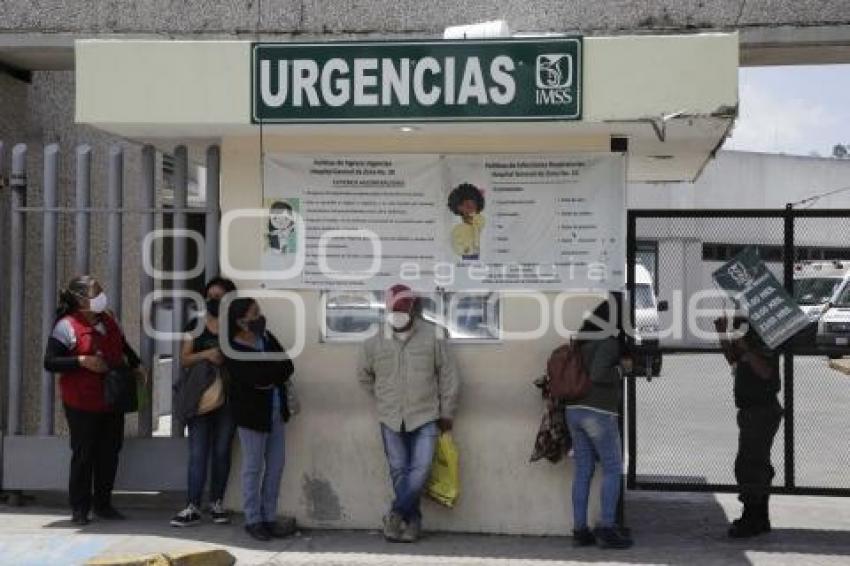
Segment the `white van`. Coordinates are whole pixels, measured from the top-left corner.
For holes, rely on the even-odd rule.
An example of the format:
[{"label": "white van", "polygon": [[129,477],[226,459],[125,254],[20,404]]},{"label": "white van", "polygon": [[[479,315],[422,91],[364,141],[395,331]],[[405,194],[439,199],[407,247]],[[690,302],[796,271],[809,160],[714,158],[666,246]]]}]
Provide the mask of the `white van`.
[{"label": "white van", "polygon": [[847,285],[850,274],[850,262],[831,261],[796,263],[794,274],[794,299],[803,311],[809,318],[810,322],[818,322],[829,307]]},{"label": "white van", "polygon": [[[644,265],[637,263],[634,270],[635,293],[635,345],[645,347],[651,354],[651,362],[652,377],[660,374],[662,363],[662,356],[659,346],[659,312],[665,312],[668,308],[667,301],[658,301],[655,292],[654,284],[651,274]],[[635,359],[636,374],[641,375],[646,374],[646,363],[642,360]]]},{"label": "white van", "polygon": [[835,286],[833,294],[822,308],[822,314],[818,317],[816,341],[817,345],[829,347],[845,347],[850,345],[850,262],[834,262],[836,270],[841,271],[842,275]]}]

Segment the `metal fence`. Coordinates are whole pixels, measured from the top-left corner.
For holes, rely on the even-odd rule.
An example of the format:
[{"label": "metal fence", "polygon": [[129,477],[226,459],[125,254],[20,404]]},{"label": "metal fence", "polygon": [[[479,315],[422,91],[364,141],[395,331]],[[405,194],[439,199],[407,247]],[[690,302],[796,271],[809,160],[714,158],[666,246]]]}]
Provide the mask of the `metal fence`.
[{"label": "metal fence", "polygon": [[[629,285],[634,290],[633,272],[637,260],[654,262],[655,285],[660,299],[670,301],[670,311],[660,314],[660,348],[663,360],[660,375],[651,379],[633,378],[628,381],[626,399],[627,487],[640,490],[736,492],[733,467],[737,446],[737,432],[733,394],[733,377],[716,340],[702,335],[711,333],[711,319],[695,320],[695,309],[723,307],[723,299],[692,300],[702,291],[715,289],[710,274],[746,246],[756,246],[768,267],[792,294],[800,261],[833,260],[850,270],[850,229],[850,210],[796,210],[789,208],[782,210],[635,210],[629,212],[627,254]],[[773,493],[850,496],[850,437],[842,433],[850,422],[850,378],[828,367],[828,358],[850,353],[846,346],[817,344],[818,323],[812,325],[780,348],[782,383],[780,399],[787,413],[774,443],[772,461],[776,470]]]},{"label": "metal fence", "polygon": [[[137,238],[140,244],[166,216],[173,229],[164,231],[171,239],[171,270],[166,295],[171,301],[173,330],[178,336],[184,325],[186,305],[179,293],[186,284],[180,273],[187,269],[187,236],[185,232],[188,215],[205,215],[206,221],[203,254],[206,279],[218,274],[218,253],[220,149],[211,145],[206,152],[206,208],[188,207],[188,150],[183,144],[174,148],[173,206],[157,206],[156,151],[152,145],[141,147],[138,186],[142,192],[137,206],[125,206],[125,149],[117,146],[110,147],[107,153],[106,207],[92,207],[92,174],[93,152],[89,145],[80,145],[73,149],[74,181],[72,186],[60,186],[61,147],[55,143],[44,147],[41,180],[42,203],[28,203],[28,170],[33,170],[26,144],[16,144],[8,153],[0,141],[0,179],[8,169],[8,226],[0,226],[4,239],[8,236],[8,266],[9,288],[0,305],[0,312],[8,317],[7,404],[5,436],[22,436],[23,394],[25,348],[39,348],[43,351],[52,328],[58,291],[57,261],[60,254],[58,239],[60,220],[74,223],[73,240],[74,273],[90,273],[92,222],[104,222],[106,226],[106,286],[110,295],[110,306],[127,329],[129,325],[138,325],[140,339],[138,351],[144,365],[154,370],[157,359],[154,338],[144,331],[142,319],[127,320],[122,318],[124,273],[138,274],[140,304],[138,311],[143,317],[151,315],[149,307],[145,313],[145,300],[164,282],[155,280],[152,273],[142,265],[129,265],[122,252],[124,237]],[[41,305],[25,302],[25,283],[26,263],[36,259],[27,255],[26,224],[34,220],[42,222],[41,285]],[[55,433],[55,378],[50,372],[41,371],[38,405],[38,436],[49,436]],[[37,309],[41,314],[40,344],[25,343],[24,327],[32,318],[24,309]],[[151,402],[139,407],[139,437],[149,437],[155,428]],[[125,234],[124,221],[128,215],[140,215],[139,234]],[[74,206],[59,206],[59,194],[74,195]],[[172,378],[178,377],[179,364],[172,364]],[[153,379],[148,384],[147,398],[151,399]],[[170,433],[178,437],[183,432],[175,427]],[[10,166],[6,168],[6,155],[11,156]]]}]

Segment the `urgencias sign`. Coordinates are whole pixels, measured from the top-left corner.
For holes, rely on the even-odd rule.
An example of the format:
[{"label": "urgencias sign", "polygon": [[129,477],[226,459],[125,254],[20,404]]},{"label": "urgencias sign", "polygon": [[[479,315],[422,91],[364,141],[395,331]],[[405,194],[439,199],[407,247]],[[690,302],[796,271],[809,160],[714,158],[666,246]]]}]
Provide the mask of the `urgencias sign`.
[{"label": "urgencias sign", "polygon": [[470,41],[357,42],[305,44],[297,43],[254,43],[252,49],[252,123],[490,121],[579,120],[581,116],[582,42],[580,37]]}]

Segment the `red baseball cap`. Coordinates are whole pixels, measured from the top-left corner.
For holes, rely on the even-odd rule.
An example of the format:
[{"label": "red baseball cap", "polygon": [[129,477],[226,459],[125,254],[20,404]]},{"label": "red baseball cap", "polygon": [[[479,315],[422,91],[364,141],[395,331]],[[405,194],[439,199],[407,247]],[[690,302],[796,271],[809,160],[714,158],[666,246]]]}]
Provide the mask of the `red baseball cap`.
[{"label": "red baseball cap", "polygon": [[410,312],[414,304],[416,297],[412,290],[408,286],[401,284],[397,284],[390,287],[385,293],[387,309],[393,312]]}]

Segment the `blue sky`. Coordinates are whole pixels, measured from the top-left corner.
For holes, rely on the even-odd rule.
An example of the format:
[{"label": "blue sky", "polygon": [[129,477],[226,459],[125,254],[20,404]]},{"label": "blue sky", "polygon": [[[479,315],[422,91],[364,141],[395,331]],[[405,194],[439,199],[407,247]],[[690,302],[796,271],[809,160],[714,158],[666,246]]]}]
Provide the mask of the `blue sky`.
[{"label": "blue sky", "polygon": [[850,65],[823,65],[812,66],[740,68],[739,75],[740,113],[731,138],[726,141],[723,148],[740,150],[807,155],[816,152],[823,156],[831,156],[833,146],[837,143],[850,144]]}]

